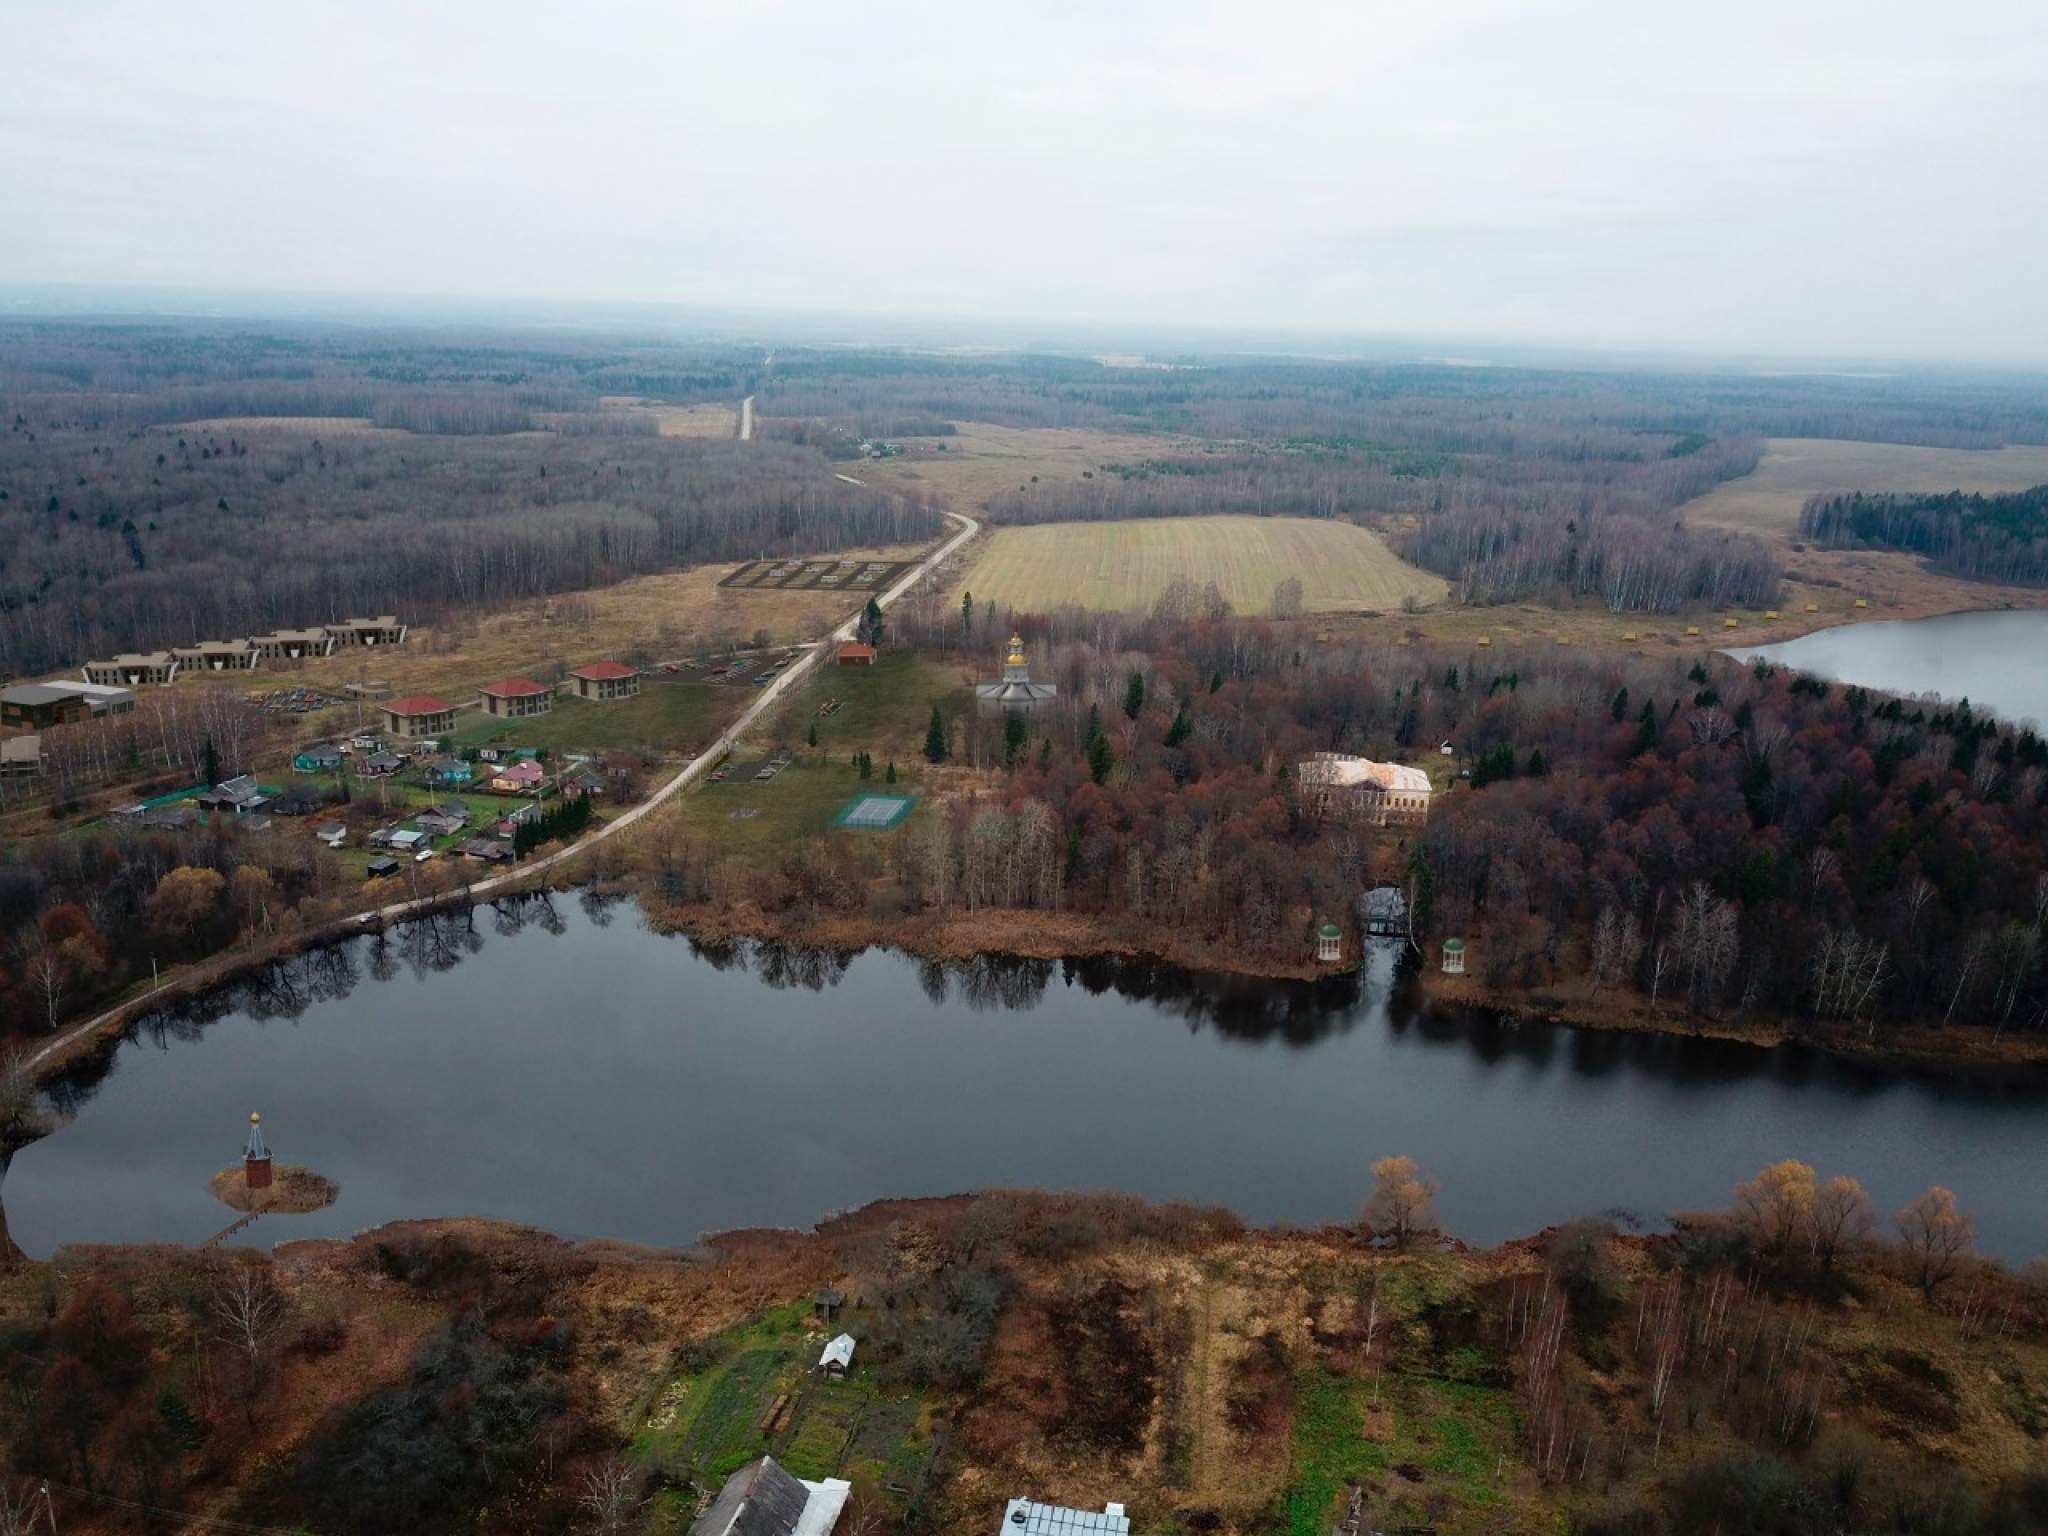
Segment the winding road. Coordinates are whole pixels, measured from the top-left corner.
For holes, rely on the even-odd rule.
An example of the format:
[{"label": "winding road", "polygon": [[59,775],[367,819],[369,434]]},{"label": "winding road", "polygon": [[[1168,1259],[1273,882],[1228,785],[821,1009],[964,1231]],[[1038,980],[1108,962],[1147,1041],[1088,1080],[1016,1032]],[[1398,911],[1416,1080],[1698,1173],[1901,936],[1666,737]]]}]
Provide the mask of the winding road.
[{"label": "winding road", "polygon": [[[707,748],[641,802],[570,846],[501,874],[435,895],[387,904],[320,929],[308,937],[362,931],[422,914],[457,898],[479,900],[570,862],[599,843],[623,833],[688,787],[734,749],[739,740],[825,658],[837,645],[852,639],[859,620],[858,610],[769,685]],[[34,1072],[86,1039],[118,1023],[135,1010],[204,982],[205,970],[161,984],[52,1038],[27,1056],[25,1065]],[[981,524],[966,515],[949,511],[943,514],[960,528],[875,600],[885,611],[977,534]]]}]

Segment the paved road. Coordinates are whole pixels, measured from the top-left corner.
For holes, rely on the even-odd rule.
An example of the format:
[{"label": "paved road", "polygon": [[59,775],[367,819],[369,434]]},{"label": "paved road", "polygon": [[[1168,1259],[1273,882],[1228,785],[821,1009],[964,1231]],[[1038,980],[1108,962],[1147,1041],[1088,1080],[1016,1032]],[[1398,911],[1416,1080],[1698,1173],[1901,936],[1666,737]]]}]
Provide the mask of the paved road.
[{"label": "paved road", "polygon": [[749,395],[742,400],[739,436],[740,441],[750,441],[753,435],[754,395]]},{"label": "paved road", "polygon": [[[860,615],[856,612],[759,693],[757,698],[714,742],[647,798],[571,846],[508,871],[438,895],[391,903],[343,921],[341,928],[366,930],[428,911],[455,898],[482,899],[512,887],[532,876],[562,866],[596,845],[629,829],[682,791],[729,753],[745,733],[810,673],[839,644],[852,638]],[[28,1056],[27,1065],[33,1071],[75,1044],[158,998],[184,991],[195,979],[189,974],[157,987],[50,1040]],[[962,514],[945,513],[960,529],[874,600],[886,610],[979,531],[979,522]]]}]

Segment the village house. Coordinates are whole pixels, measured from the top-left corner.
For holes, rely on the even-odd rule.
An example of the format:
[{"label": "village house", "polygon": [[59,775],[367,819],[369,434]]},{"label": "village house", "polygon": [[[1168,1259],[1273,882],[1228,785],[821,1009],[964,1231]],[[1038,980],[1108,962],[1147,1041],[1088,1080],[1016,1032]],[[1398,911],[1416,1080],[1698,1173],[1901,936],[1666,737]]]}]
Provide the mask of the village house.
[{"label": "village house", "polygon": [[209,640],[173,648],[172,654],[183,671],[226,671],[255,669],[259,660],[259,654],[247,639],[221,641]]},{"label": "village house", "polygon": [[265,796],[251,776],[244,774],[228,779],[193,797],[199,805],[210,810],[225,811],[240,815],[259,809],[269,803],[269,797]]},{"label": "village house", "polygon": [[130,688],[64,680],[53,680],[42,683],[17,685],[0,692],[0,724],[41,727],[133,712],[136,707],[136,695]]},{"label": "village house", "polygon": [[320,658],[332,654],[335,643],[333,636],[324,629],[317,628],[283,629],[249,638],[249,644],[263,661],[293,661]]},{"label": "village house", "polygon": [[128,689],[152,685],[168,685],[173,681],[179,669],[178,659],[168,650],[146,653],[122,653],[108,660],[88,662],[83,669],[86,681],[98,685]]},{"label": "village house", "polygon": [[323,630],[332,640],[335,648],[389,646],[402,644],[408,629],[393,615],[383,615],[372,618],[356,617],[324,625]]},{"label": "village house", "polygon": [[134,818],[136,824],[151,830],[172,831],[186,831],[197,825],[199,818],[198,809],[188,801],[181,801],[167,805],[141,808]]},{"label": "village house", "polygon": [[877,651],[875,647],[861,642],[849,642],[840,646],[836,654],[837,664],[843,667],[856,666],[873,666],[877,658]]},{"label": "village house", "polygon": [[1298,766],[1297,777],[1304,809],[1317,818],[1360,822],[1380,826],[1419,823],[1427,818],[1431,791],[1430,781],[1424,770],[1404,765],[1381,763],[1348,754],[1322,752],[1311,755]]},{"label": "village house", "polygon": [[998,1536],[1130,1536],[1130,1521],[1121,1503],[1108,1503],[1100,1513],[1016,1498],[1009,1501]]},{"label": "village house", "polygon": [[546,771],[536,760],[523,759],[516,762],[501,765],[495,769],[485,786],[490,792],[500,794],[532,794],[537,792],[546,780]]},{"label": "village house", "polygon": [[404,768],[405,759],[394,753],[380,750],[360,758],[356,765],[356,772],[360,777],[369,778],[389,777]]},{"label": "village house", "polygon": [[520,825],[536,820],[539,814],[539,806],[533,802],[511,809],[492,826],[494,836],[511,839]]},{"label": "village house", "polygon": [[294,772],[306,774],[315,774],[339,772],[345,760],[345,755],[338,746],[326,743],[308,745],[295,753],[292,765]]},{"label": "village house", "polygon": [[27,734],[0,739],[0,777],[32,777],[41,773],[45,766],[47,755],[41,748],[41,734]]},{"label": "village house", "polygon": [[560,784],[560,790],[566,796],[573,798],[589,796],[601,796],[605,793],[606,783],[605,777],[595,769],[585,767],[567,776]]},{"label": "village house", "polygon": [[449,702],[434,694],[421,693],[403,696],[389,701],[381,706],[389,731],[400,738],[417,739],[442,736],[454,730],[455,709]]},{"label": "village house", "polygon": [[472,838],[460,844],[457,851],[469,858],[492,864],[511,861],[514,857],[513,851],[507,843],[489,838]]},{"label": "village house", "polygon": [[550,712],[553,700],[553,689],[525,677],[509,677],[478,688],[487,714],[499,718],[523,718]]},{"label": "village house", "polygon": [[826,1344],[817,1366],[828,1377],[843,1378],[850,1371],[857,1343],[850,1334],[841,1333]]},{"label": "village house", "polygon": [[569,673],[577,697],[598,702],[637,697],[641,690],[641,672],[620,662],[607,660],[574,669]]},{"label": "village house", "polygon": [[455,787],[468,784],[474,776],[473,766],[462,758],[450,755],[437,755],[424,758],[420,764],[425,784],[435,787]]},{"label": "village house", "polygon": [[851,1483],[833,1477],[814,1482],[798,1479],[766,1454],[733,1472],[710,1507],[689,1526],[690,1536],[831,1536],[851,1493]]},{"label": "village house", "polygon": [[91,718],[91,707],[84,697],[42,684],[27,684],[0,690],[0,725],[6,726],[44,728],[82,722]]}]

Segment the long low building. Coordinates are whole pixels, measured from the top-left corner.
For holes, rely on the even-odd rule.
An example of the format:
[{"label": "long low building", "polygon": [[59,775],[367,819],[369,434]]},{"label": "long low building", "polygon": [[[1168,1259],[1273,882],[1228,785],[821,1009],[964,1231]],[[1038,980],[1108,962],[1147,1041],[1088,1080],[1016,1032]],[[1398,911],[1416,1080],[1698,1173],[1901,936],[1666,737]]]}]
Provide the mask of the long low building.
[{"label": "long low building", "polygon": [[174,647],[172,653],[183,671],[204,671],[250,670],[257,666],[260,654],[248,639],[200,641],[187,646]]},{"label": "long low building", "polygon": [[1432,788],[1427,772],[1412,766],[1379,762],[1347,754],[1326,752],[1313,754],[1300,764],[1297,775],[1303,807],[1318,818],[1361,821],[1376,825],[1421,822],[1427,818]]},{"label": "long low building", "polygon": [[402,644],[408,629],[394,614],[373,617],[353,617],[324,625],[325,632],[332,637],[337,648],[386,646]]},{"label": "long low building", "polygon": [[107,660],[88,662],[83,668],[85,679],[94,684],[125,688],[171,684],[181,664],[170,650],[146,653],[123,653]]},{"label": "long low building", "polygon": [[59,680],[44,683],[24,684],[0,690],[0,725],[42,728],[133,711],[137,705],[133,689]]},{"label": "long low building", "polygon": [[324,627],[284,629],[252,637],[249,643],[265,661],[314,659],[331,655],[335,647],[335,637]]}]

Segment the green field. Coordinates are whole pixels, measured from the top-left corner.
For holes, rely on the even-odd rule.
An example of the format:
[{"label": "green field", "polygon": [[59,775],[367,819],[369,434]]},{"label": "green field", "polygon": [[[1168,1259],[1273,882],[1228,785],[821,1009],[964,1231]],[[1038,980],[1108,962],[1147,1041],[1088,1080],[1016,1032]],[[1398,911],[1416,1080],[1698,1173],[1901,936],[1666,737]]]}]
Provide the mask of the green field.
[{"label": "green field", "polygon": [[[681,797],[676,810],[677,825],[692,842],[712,856],[737,853],[775,862],[808,842],[824,838],[849,839],[871,847],[902,836],[921,823],[922,801],[898,827],[883,831],[835,829],[831,822],[849,798],[859,791],[917,793],[922,761],[898,762],[899,782],[894,787],[885,782],[885,761],[877,759],[872,779],[863,781],[845,757],[805,753],[767,784],[749,780],[704,786]],[[743,753],[734,761],[748,764],[755,759]],[[734,814],[748,809],[755,814],[742,818]]]},{"label": "green field", "polygon": [[[843,1381],[826,1378],[813,1368],[827,1331],[799,1303],[773,1309],[692,1349],[650,1395],[631,1445],[634,1456],[670,1477],[714,1489],[725,1476],[757,1455],[769,1452],[800,1478],[846,1477],[878,1484],[913,1481],[929,1449],[920,1425],[922,1398],[913,1389],[884,1387],[864,1360]],[[829,1328],[865,1333],[858,1312],[849,1310]],[[788,1403],[767,1434],[760,1427],[779,1397]]]},{"label": "green field", "polygon": [[557,752],[649,747],[685,756],[702,748],[749,700],[747,688],[648,682],[638,698],[602,703],[559,695],[548,714],[517,720],[502,720],[477,712],[461,716],[451,742],[458,747],[498,743],[530,746]]},{"label": "green field", "polygon": [[1289,577],[1302,581],[1306,609],[1317,612],[1397,611],[1408,596],[1432,605],[1446,598],[1448,583],[1397,558],[1378,535],[1353,524],[1321,519],[1214,516],[998,528],[960,584],[977,599],[1043,612],[1064,605],[1129,611],[1149,609],[1175,577],[1185,578],[1199,589],[1212,580],[1239,614],[1268,612],[1276,585]]},{"label": "green field", "polygon": [[[872,667],[823,666],[776,715],[772,739],[796,747],[803,747],[814,724],[820,752],[841,755],[867,749],[879,764],[893,755],[901,769],[921,751],[933,702],[951,717],[971,707],[972,699],[963,665],[938,662],[907,651],[887,652]],[[821,707],[837,700],[840,707],[829,714],[819,714]]]}]

